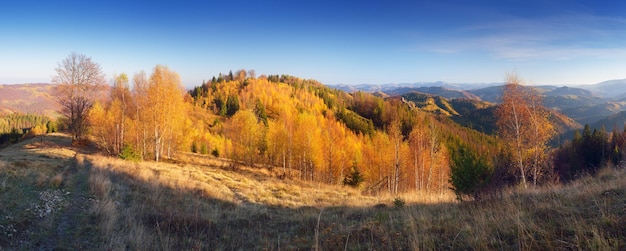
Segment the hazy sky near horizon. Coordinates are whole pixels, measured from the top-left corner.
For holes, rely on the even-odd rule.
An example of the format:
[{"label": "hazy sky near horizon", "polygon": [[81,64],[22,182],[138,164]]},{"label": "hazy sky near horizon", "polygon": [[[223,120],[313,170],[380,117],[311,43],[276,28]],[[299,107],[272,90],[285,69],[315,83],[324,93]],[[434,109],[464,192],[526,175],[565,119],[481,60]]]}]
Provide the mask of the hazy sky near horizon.
[{"label": "hazy sky near horizon", "polygon": [[156,64],[162,64],[179,73],[185,87],[195,86],[217,74],[242,69],[253,69],[259,74],[286,74],[318,80],[325,84],[371,84],[443,81],[454,83],[479,83],[502,82],[507,71],[516,71],[521,77],[534,84],[576,85],[597,83],[605,80],[626,78],[626,1],[564,0],[440,1],[328,1],[324,0],[278,1],[51,1],[3,1],[0,14],[0,84],[39,82],[49,82],[57,64],[72,52],[84,54],[100,64],[108,80],[116,73],[133,74],[142,70],[150,73]]}]

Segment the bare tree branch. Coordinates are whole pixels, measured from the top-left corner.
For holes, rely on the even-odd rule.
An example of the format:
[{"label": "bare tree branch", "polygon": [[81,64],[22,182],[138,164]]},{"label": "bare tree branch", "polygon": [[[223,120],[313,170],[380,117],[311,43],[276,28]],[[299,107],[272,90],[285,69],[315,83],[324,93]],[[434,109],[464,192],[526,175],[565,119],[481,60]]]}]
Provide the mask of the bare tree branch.
[{"label": "bare tree branch", "polygon": [[56,75],[52,77],[52,83],[57,84],[56,93],[57,101],[62,107],[62,115],[68,118],[68,128],[71,132],[75,140],[82,139],[86,132],[87,126],[87,117],[89,110],[93,105],[98,92],[103,86],[106,81],[99,65],[83,54],[71,53],[67,58],[57,64],[55,69]]}]

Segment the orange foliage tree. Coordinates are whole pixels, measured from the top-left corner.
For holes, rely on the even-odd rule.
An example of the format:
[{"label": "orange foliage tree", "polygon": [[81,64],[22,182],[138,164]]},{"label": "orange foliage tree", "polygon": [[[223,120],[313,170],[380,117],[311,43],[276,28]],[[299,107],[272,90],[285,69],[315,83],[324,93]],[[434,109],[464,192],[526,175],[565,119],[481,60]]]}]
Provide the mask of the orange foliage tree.
[{"label": "orange foliage tree", "polygon": [[519,173],[520,181],[523,187],[528,188],[527,180],[530,171],[535,185],[541,172],[547,169],[546,164],[546,159],[548,147],[548,142],[555,132],[554,127],[549,120],[549,114],[546,109],[541,103],[539,95],[531,88],[523,85],[523,80],[513,73],[506,76],[506,84],[504,88],[502,104],[497,108],[496,113],[498,132],[513,154],[515,165]]}]

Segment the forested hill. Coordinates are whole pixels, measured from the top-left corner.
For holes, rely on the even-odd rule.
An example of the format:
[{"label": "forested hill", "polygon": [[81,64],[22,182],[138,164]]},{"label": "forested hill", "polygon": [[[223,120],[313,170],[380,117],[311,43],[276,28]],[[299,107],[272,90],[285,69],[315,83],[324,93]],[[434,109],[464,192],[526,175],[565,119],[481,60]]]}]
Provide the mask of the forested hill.
[{"label": "forested hill", "polygon": [[[495,111],[500,104],[496,104],[473,99],[459,98],[448,99],[444,97],[430,94],[415,92],[406,93],[401,96],[410,105],[414,104],[415,108],[422,111],[450,117],[454,121],[463,126],[471,128],[487,134],[496,134],[496,122]],[[557,133],[561,134],[570,131],[583,128],[582,126],[574,120],[554,110],[547,110],[550,114],[550,120],[556,127]]]},{"label": "forested hill", "polygon": [[261,164],[282,168],[286,174],[305,179],[333,183],[341,183],[356,175],[364,178],[365,184],[372,185],[385,181],[389,183],[389,189],[396,191],[419,189],[442,191],[448,189],[449,158],[448,147],[453,144],[467,144],[480,153],[498,153],[495,138],[458,125],[447,117],[421,111],[397,98],[383,98],[364,92],[348,93],[327,87],[316,81],[285,75],[270,75],[257,78],[247,77],[245,70],[236,73],[218,77],[193,89],[189,92],[193,105],[195,124],[206,125],[206,130],[195,132],[197,136],[190,147],[197,152],[229,157],[247,164]]}]

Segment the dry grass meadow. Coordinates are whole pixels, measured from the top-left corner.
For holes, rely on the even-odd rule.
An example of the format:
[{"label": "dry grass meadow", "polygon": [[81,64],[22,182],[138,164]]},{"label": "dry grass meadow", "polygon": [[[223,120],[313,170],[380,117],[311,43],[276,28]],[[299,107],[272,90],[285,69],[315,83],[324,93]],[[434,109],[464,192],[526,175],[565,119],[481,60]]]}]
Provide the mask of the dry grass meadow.
[{"label": "dry grass meadow", "polygon": [[392,196],[366,196],[356,189],[280,178],[271,170],[236,165],[225,160],[187,154],[167,163],[142,162],[136,163],[97,155],[70,145],[70,139],[60,133],[41,138],[35,138],[0,150],[0,249],[138,250],[541,250],[626,250],[626,174],[623,170],[606,169],[596,177],[588,177],[571,184],[524,191],[508,190],[502,198],[478,202],[457,203],[451,195],[404,194],[398,197],[406,203],[402,205]]}]

